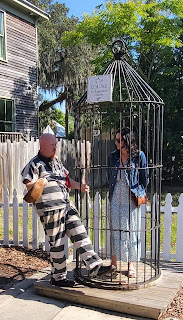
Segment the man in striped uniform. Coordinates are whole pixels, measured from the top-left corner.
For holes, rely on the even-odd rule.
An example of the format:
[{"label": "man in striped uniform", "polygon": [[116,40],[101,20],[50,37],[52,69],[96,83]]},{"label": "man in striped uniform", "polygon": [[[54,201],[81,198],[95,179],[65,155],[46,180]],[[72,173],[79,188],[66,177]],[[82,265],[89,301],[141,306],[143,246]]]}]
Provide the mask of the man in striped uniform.
[{"label": "man in striped uniform", "polygon": [[102,275],[112,271],[112,266],[103,266],[103,263],[99,256],[94,252],[91,242],[86,232],[85,227],[81,224],[81,220],[75,207],[71,205],[69,198],[69,188],[78,189],[85,193],[89,192],[89,186],[86,184],[81,184],[69,178],[69,173],[64,167],[60,160],[56,156],[56,139],[54,135],[48,134],[43,134],[40,138],[40,151],[25,167],[22,172],[23,183],[26,184],[27,190],[30,190],[34,184],[39,179],[44,179],[44,188],[41,196],[34,204],[35,210],[39,216],[43,226],[50,245],[50,258],[52,267],[51,272],[51,284],[60,286],[73,287],[75,282],[66,278],[67,273],[66,268],[66,259],[64,250],[65,236],[66,235],[70,238],[73,243],[75,249],[79,250],[80,256],[89,272],[90,276]]}]

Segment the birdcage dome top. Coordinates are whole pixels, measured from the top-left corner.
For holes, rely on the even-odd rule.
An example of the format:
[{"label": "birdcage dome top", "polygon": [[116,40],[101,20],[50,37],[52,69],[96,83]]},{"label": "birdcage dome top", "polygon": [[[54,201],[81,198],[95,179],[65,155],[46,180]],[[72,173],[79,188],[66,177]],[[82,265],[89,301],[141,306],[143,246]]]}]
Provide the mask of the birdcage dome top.
[{"label": "birdcage dome top", "polygon": [[[163,101],[159,96],[148,84],[130,65],[127,61],[127,49],[125,43],[120,40],[116,40],[112,45],[112,51],[114,55],[115,60],[110,63],[106,69],[103,74],[106,75],[112,75],[112,104],[119,103],[119,102],[126,103],[145,103],[164,104]],[[76,104],[76,108],[82,105],[89,105],[87,98],[87,91]]]}]

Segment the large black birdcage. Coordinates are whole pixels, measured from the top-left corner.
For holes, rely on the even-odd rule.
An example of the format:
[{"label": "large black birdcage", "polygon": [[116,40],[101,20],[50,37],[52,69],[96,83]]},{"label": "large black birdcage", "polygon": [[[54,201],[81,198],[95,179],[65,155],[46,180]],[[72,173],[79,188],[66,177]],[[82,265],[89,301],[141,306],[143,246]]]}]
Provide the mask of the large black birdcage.
[{"label": "large black birdcage", "polygon": [[[112,101],[88,103],[86,92],[81,98],[75,108],[75,139],[77,152],[76,157],[75,178],[82,183],[90,183],[90,194],[85,196],[76,194],[76,204],[80,212],[81,217],[95,250],[107,265],[111,263],[114,240],[118,241],[116,257],[116,270],[102,277],[90,279],[82,262],[77,254],[75,276],[77,280],[87,285],[101,288],[114,289],[132,289],[144,287],[155,281],[160,275],[159,261],[160,257],[160,210],[161,188],[162,154],[163,126],[163,101],[156,93],[127,62],[127,51],[125,45],[122,41],[115,41],[112,46],[115,60],[106,68],[104,75],[112,75]],[[109,197],[109,174],[114,169],[108,160],[111,153],[116,147],[115,142],[116,132],[125,127],[129,128],[130,132],[134,134],[138,150],[144,152],[147,162],[143,167],[140,163],[134,164],[131,160],[126,164],[120,165],[117,171],[124,177],[118,180],[125,184],[127,172],[133,175],[134,166],[139,167],[136,172],[138,184],[142,169],[146,178],[145,190],[146,194],[146,202],[136,208],[134,224],[131,215],[131,195],[132,181],[128,182],[126,199],[129,203],[124,204],[129,206],[129,212],[128,223],[124,225],[121,219],[123,212],[123,205],[119,206],[118,200],[111,201]],[[134,235],[133,248],[137,254],[132,264],[137,274],[133,277],[129,277],[130,259],[129,244]],[[120,220],[114,226],[111,222],[111,216]],[[121,203],[126,202],[123,194],[120,199]],[[124,247],[126,251],[124,260],[123,253]],[[132,158],[131,153],[128,158]],[[118,196],[120,193],[115,191]]]}]

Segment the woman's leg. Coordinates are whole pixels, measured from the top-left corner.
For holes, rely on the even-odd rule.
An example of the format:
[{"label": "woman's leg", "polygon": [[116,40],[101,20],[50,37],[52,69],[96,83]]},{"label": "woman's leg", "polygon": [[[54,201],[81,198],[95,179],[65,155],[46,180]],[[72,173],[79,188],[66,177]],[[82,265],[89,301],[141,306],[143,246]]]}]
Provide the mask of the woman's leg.
[{"label": "woman's leg", "polygon": [[131,231],[129,235],[129,245],[128,243],[129,251],[129,261],[139,261],[141,256],[141,241],[140,237],[141,223],[141,209],[139,208],[135,208],[135,209],[131,211],[131,217],[130,221],[129,228]]},{"label": "woman's leg", "polygon": [[136,277],[136,271],[134,267],[134,265],[132,261],[138,261],[140,260],[141,252],[141,242],[140,238],[141,222],[141,211],[140,206],[139,208],[135,208],[135,209],[131,211],[131,215],[130,228],[132,231],[130,234],[129,243],[129,267],[128,265],[129,270],[128,273],[129,277],[133,278]]},{"label": "woman's leg", "polygon": [[112,255],[111,264],[117,268],[117,259],[116,255]]},{"label": "woman's leg", "polygon": [[111,202],[110,205],[109,221],[110,225],[111,233],[111,264],[117,267],[117,261],[121,260],[121,243],[120,238],[121,240],[120,223],[121,225],[120,218],[120,208],[119,201],[116,201],[115,197]]}]

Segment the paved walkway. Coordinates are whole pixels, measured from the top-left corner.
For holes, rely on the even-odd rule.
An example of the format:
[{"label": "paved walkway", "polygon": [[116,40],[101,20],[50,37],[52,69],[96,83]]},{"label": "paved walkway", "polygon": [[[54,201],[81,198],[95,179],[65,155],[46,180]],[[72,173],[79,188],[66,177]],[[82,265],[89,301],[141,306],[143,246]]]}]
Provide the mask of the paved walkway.
[{"label": "paved walkway", "polygon": [[[85,306],[78,305],[64,301],[46,297],[38,295],[33,285],[36,280],[44,278],[50,273],[49,269],[44,269],[43,271],[36,274],[29,278],[22,281],[13,287],[5,291],[0,293],[0,320],[18,320],[22,319],[31,320],[42,320],[40,319],[49,320],[92,320],[96,319],[101,320],[145,320],[149,318],[147,318],[124,315],[119,313],[104,310]],[[161,267],[166,268],[172,269],[173,274],[177,273],[182,275],[183,269],[183,264],[166,264]]]},{"label": "paved walkway", "polygon": [[18,320],[22,319],[31,320],[42,320],[40,319],[49,320],[94,320],[136,320],[144,320],[148,318],[133,317],[117,313],[95,308],[85,306],[77,305],[63,301],[38,295],[33,285],[36,280],[44,278],[50,272],[49,269],[44,269],[43,271],[36,274],[29,278],[22,281],[16,285],[0,294],[0,320]]}]

